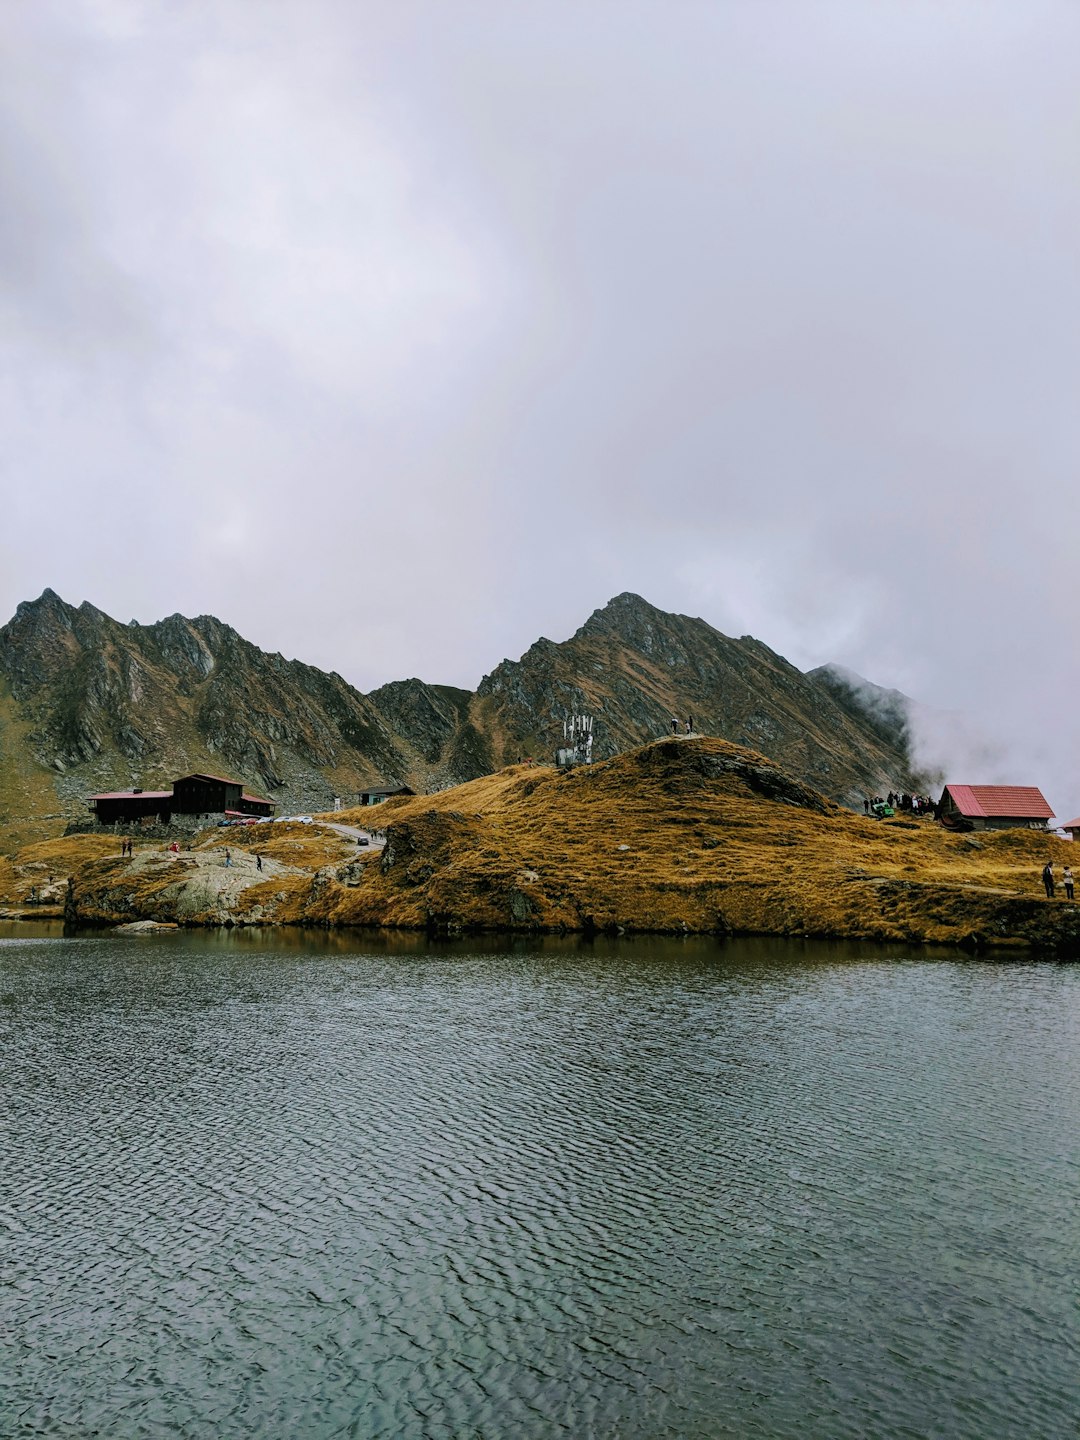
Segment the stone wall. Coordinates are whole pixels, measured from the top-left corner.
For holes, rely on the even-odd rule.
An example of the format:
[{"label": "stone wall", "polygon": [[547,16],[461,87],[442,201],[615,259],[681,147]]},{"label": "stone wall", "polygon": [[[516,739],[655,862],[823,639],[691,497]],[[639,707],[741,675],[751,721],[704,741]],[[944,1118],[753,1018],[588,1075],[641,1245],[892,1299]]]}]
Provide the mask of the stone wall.
[{"label": "stone wall", "polygon": [[186,815],[173,815],[167,826],[157,822],[152,824],[132,823],[102,824],[91,818],[69,822],[64,835],[85,834],[114,834],[118,837],[129,838],[172,840],[184,836],[193,836],[206,829],[216,827],[226,819],[222,812],[202,816]]}]

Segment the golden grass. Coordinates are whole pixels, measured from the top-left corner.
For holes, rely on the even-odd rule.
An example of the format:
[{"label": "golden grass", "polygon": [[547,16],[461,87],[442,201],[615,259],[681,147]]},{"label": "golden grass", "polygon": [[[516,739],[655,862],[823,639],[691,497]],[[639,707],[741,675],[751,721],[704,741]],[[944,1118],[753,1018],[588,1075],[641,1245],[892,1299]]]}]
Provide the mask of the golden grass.
[{"label": "golden grass", "polygon": [[[732,930],[761,933],[870,936],[890,940],[960,940],[974,933],[999,943],[1031,933],[1033,906],[1047,918],[1039,872],[1048,855],[1059,865],[1073,853],[1068,842],[1022,830],[966,837],[950,835],[929,820],[889,823],[858,816],[818,797],[815,808],[765,796],[753,786],[754,773],[780,775],[771,762],[718,740],[665,740],[568,775],[546,767],[516,766],[436,795],[387,801],[376,812],[390,834],[391,863],[338,895],[324,897],[320,914],[330,922],[501,927]],[[374,818],[370,810],[348,814],[355,824]]]},{"label": "golden grass", "polygon": [[[843,809],[781,773],[771,761],[718,739],[667,739],[567,775],[549,767],[518,765],[432,796],[405,797],[336,814],[334,821],[387,830],[387,850],[361,848],[323,825],[272,824],[208,831],[177,858],[159,844],[137,845],[135,861],[119,859],[114,837],[75,836],[24,847],[13,861],[0,861],[0,896],[24,893],[42,865],[74,878],[81,914],[92,920],[147,918],[195,923],[295,923],[461,929],[697,931],[856,937],[905,941],[1068,944],[1080,941],[1080,909],[1044,899],[1039,870],[1049,856],[1059,868],[1076,853],[1072,843],[1022,829],[958,837],[928,820],[876,821]],[[227,845],[234,865],[222,864]]]},{"label": "golden grass", "polygon": [[287,865],[314,870],[339,862],[354,851],[354,845],[339,834],[320,825],[283,822],[223,828],[212,831],[206,845],[211,848],[258,853]]},{"label": "golden grass", "polygon": [[33,759],[28,736],[32,726],[20,713],[6,682],[0,679],[0,845],[10,857],[25,844],[57,834],[67,824],[57,813],[61,808],[57,797],[52,773]]}]

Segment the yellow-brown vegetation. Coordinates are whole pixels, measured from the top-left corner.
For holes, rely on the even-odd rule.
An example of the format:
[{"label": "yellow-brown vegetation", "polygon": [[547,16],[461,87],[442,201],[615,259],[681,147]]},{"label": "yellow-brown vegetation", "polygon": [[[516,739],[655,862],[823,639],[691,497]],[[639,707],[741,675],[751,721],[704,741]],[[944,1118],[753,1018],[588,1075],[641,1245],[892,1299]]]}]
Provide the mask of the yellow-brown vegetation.
[{"label": "yellow-brown vegetation", "polygon": [[[1044,897],[1039,872],[1048,857],[1060,868],[1075,852],[1070,842],[1023,829],[967,836],[948,833],[929,819],[873,820],[844,810],[756,754],[716,739],[669,738],[600,764],[563,774],[547,767],[518,765],[432,796],[404,797],[335,815],[315,824],[264,825],[206,832],[177,856],[160,844],[138,845],[133,859],[119,858],[114,837],[74,836],[28,846],[0,867],[0,901],[22,902],[39,867],[73,884],[69,918],[98,923],[145,919],[192,924],[294,924],[387,926],[446,931],[489,929],[746,933],[1017,946],[1027,943],[1068,951],[1080,947],[1080,907]],[[358,847],[332,825],[376,826],[387,834],[385,849]]]},{"label": "yellow-brown vegetation", "polygon": [[315,913],[332,924],[379,923],[440,928],[483,927],[704,931],[862,937],[896,941],[1071,944],[1079,912],[1072,906],[1046,903],[1038,873],[1048,856],[1060,866],[1073,853],[1069,842],[1023,829],[969,836],[949,834],[931,820],[902,817],[883,822],[850,813],[785,776],[770,760],[717,739],[666,739],[601,764],[561,774],[549,768],[517,766],[434,796],[397,799],[338,818],[379,824],[388,834],[387,856],[347,887],[325,889]]},{"label": "yellow-brown vegetation", "polygon": [[21,847],[35,840],[57,835],[65,827],[53,782],[54,776],[34,759],[29,737],[32,727],[13,699],[9,685],[0,677],[0,849],[10,857]]}]

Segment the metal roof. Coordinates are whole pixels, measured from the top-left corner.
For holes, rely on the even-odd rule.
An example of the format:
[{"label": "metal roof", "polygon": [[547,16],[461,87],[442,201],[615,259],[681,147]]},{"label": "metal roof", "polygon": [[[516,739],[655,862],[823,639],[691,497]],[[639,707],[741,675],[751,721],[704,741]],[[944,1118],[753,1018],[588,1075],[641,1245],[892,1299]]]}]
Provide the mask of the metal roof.
[{"label": "metal roof", "polygon": [[969,785],[949,784],[944,788],[951,796],[961,814],[971,818],[1050,819],[1054,813],[1038,788],[1031,786]]},{"label": "metal roof", "polygon": [[241,796],[242,800],[260,804],[271,805],[275,803],[271,800],[245,793]]},{"label": "metal roof", "polygon": [[134,799],[173,799],[173,791],[144,791],[106,792],[91,795],[85,798],[89,800]]},{"label": "metal roof", "polygon": [[242,785],[242,782],[230,778],[207,774],[202,772],[198,772],[185,776],[174,782],[174,786],[181,783],[185,780],[199,779],[232,785]]}]

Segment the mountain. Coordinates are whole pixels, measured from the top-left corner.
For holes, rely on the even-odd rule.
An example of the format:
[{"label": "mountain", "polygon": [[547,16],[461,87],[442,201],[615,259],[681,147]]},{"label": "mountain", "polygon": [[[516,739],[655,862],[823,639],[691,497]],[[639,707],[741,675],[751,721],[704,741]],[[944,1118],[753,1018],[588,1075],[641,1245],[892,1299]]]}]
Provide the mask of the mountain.
[{"label": "mountain", "polygon": [[[692,714],[697,730],[767,754],[792,773],[842,803],[861,804],[862,796],[913,783],[903,730],[889,737],[875,711],[840,701],[832,684],[802,672],[753,637],[728,638],[701,619],[667,613],[628,592],[594,612],[570,640],[560,645],[542,638],[517,662],[505,661],[481,682],[477,694],[489,704],[492,730],[542,754],[549,750],[566,710],[583,710],[597,717],[596,757],[610,757],[668,731],[671,716]],[[517,757],[504,752],[503,762]]]},{"label": "mountain", "polygon": [[215,618],[172,616],[151,625],[117,622],[87,602],[74,608],[49,589],[36,601],[22,603],[0,633],[0,822],[85,815],[84,796],[100,789],[167,786],[179,774],[199,770],[231,773],[287,810],[326,808],[375,780],[396,779],[426,791],[469,780],[527,756],[550,758],[568,710],[594,714],[597,758],[612,756],[669,731],[671,715],[694,715],[696,729],[766,753],[796,776],[838,801],[857,805],[864,794],[912,783],[902,717],[859,702],[858,686],[838,687],[833,674],[804,674],[756,639],[726,637],[702,620],[663,612],[634,594],[622,594],[596,611],[566,643],[540,638],[518,661],[504,660],[472,691],[410,679],[391,682],[364,696],[338,675],[262,651]]},{"label": "mountain", "polygon": [[888,745],[900,744],[906,750],[910,750],[911,734],[911,714],[916,702],[900,691],[879,686],[845,667],[833,663],[808,671],[808,678],[828,689],[839,705],[858,722],[869,726]]}]

